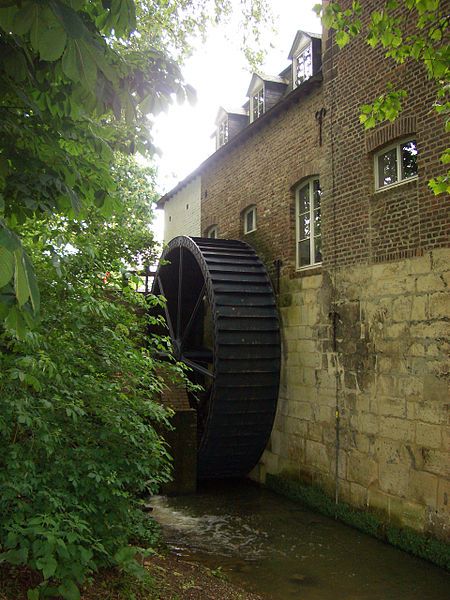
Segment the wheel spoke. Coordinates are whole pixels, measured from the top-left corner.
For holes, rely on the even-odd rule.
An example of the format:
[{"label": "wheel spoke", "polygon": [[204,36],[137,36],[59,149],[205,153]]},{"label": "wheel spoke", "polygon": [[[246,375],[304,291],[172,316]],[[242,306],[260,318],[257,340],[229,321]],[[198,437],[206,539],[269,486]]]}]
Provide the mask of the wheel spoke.
[{"label": "wheel spoke", "polygon": [[194,362],[207,363],[213,363],[213,354],[211,350],[207,349],[203,349],[187,349],[183,352],[183,356],[188,359]]},{"label": "wheel spoke", "polygon": [[179,263],[178,280],[178,292],[177,313],[176,336],[177,341],[180,338],[181,324],[182,288],[183,282],[182,274],[183,276],[183,249],[180,245]]},{"label": "wheel spoke", "polygon": [[190,318],[181,338],[181,347],[182,347],[190,331],[196,315],[198,311],[202,301],[205,291],[206,287],[206,283],[204,283],[198,297],[194,308],[191,314]]},{"label": "wheel spoke", "polygon": [[195,362],[190,360],[184,356],[182,356],[181,359],[185,364],[194,370],[210,378],[214,378],[214,374],[204,367],[199,364]]},{"label": "wheel spoke", "polygon": [[158,284],[160,289],[161,295],[165,297],[166,298],[166,302],[164,304],[164,310],[166,318],[166,321],[169,329],[169,333],[172,340],[176,340],[175,339],[174,331],[167,303],[167,297],[165,294],[160,275],[159,277],[158,275]]}]

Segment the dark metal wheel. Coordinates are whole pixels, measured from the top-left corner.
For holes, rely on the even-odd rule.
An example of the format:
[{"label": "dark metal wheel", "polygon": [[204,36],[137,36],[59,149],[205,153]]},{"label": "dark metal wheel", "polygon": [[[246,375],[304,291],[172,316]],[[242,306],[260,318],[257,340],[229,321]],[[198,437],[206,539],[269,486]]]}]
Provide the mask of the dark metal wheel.
[{"label": "dark metal wheel", "polygon": [[280,363],[280,340],[278,316],[272,288],[264,266],[252,248],[241,241],[180,236],[173,239],[163,252],[153,286],[153,293],[160,294],[166,298],[165,317],[175,356],[189,367],[191,381],[202,386],[203,391],[190,394],[190,405],[198,411],[198,472],[200,478],[207,478],[245,475],[255,466],[266,445],[272,428],[278,394]]}]

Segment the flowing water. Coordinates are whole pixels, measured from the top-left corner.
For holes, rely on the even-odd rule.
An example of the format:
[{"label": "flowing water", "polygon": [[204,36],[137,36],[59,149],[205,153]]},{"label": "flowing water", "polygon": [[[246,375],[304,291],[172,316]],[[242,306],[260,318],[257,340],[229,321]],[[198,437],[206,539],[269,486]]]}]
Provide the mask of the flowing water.
[{"label": "flowing water", "polygon": [[196,495],[172,497],[152,497],[153,516],[162,526],[165,538],[172,550],[185,559],[201,563],[212,569],[220,568],[230,581],[273,600],[450,600],[450,574],[422,560],[411,556],[390,546],[249,482],[208,483]]}]

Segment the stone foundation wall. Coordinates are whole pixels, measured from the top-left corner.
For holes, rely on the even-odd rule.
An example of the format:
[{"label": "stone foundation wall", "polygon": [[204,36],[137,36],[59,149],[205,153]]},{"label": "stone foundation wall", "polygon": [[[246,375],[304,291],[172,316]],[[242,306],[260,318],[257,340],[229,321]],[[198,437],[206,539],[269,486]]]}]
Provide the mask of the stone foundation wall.
[{"label": "stone foundation wall", "polygon": [[277,416],[270,442],[253,476],[263,482],[267,473],[294,475],[300,480],[319,485],[332,496],[338,491],[339,499],[358,507],[377,511],[387,521],[432,534],[442,539],[450,538],[450,403],[448,385],[449,362],[450,304],[448,289],[450,274],[450,250],[436,249],[420,256],[389,263],[353,266],[304,277],[282,279],[279,301],[282,324],[283,352],[282,378]]}]

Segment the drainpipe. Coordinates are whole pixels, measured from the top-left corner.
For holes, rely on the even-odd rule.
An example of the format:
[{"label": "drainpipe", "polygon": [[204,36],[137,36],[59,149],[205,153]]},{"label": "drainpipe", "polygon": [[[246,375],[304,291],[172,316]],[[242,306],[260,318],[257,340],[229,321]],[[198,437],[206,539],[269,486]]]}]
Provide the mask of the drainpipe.
[{"label": "drainpipe", "polygon": [[335,409],[335,503],[337,506],[339,499],[339,462],[340,440],[340,417],[339,400],[340,378],[340,365],[338,364],[337,347],[337,325],[339,321],[339,315],[334,309],[329,315],[332,322],[332,346],[335,359],[335,372],[336,386]]}]

